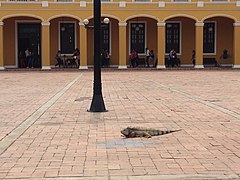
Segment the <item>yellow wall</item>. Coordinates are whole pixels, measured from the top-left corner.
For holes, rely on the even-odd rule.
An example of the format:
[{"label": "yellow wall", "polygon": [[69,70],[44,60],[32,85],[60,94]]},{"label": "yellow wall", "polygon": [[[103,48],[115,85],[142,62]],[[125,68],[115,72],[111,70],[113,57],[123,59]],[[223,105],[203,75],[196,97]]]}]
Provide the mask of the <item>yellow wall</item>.
[{"label": "yellow wall", "polygon": [[[158,3],[132,3],[133,0],[128,0],[125,2],[132,2],[125,7],[121,9],[117,3],[102,3],[102,14],[105,16],[110,18],[111,24],[111,33],[112,37],[111,42],[111,65],[118,65],[119,50],[119,31],[118,24],[119,22],[142,21],[147,21],[147,47],[154,50],[155,54],[157,54],[157,22],[174,21],[181,21],[182,33],[181,39],[182,45],[181,53],[180,57],[182,64],[191,64],[191,53],[194,48],[195,50],[195,22],[202,22],[206,19],[209,21],[217,21],[217,50],[216,55],[206,56],[203,57],[214,57],[218,59],[224,49],[228,49],[230,55],[233,57],[233,22],[240,22],[240,13],[234,3],[220,4],[212,3],[204,4],[204,7],[199,8],[193,3],[173,3],[169,0],[167,0],[168,4],[164,8],[158,7]],[[50,25],[50,43],[50,62],[52,66],[56,63],[55,56],[58,49],[59,40],[58,36],[58,21],[62,21],[63,17],[58,17],[62,15],[71,17],[64,17],[64,22],[65,21],[76,21],[76,33],[77,47],[79,47],[79,28],[78,21],[86,18],[91,19],[91,23],[93,5],[90,0],[88,2],[87,7],[81,7],[76,3],[55,3],[49,4],[49,7],[43,8],[41,3],[31,3],[27,4],[17,3],[1,3],[0,20],[4,22],[4,65],[10,66],[14,66],[16,58],[15,25],[15,20],[32,20],[47,21],[51,18]],[[87,51],[88,65],[93,65],[93,30],[87,30]],[[129,27],[127,24],[127,34],[126,40],[127,44],[126,55],[126,64],[129,64]],[[221,60],[221,63],[233,63],[233,58],[228,60]],[[212,16],[223,16],[221,17],[208,18]],[[158,2],[157,0],[153,0],[153,2]],[[196,0],[191,1],[196,3]],[[10,8],[15,10],[9,10]]]}]

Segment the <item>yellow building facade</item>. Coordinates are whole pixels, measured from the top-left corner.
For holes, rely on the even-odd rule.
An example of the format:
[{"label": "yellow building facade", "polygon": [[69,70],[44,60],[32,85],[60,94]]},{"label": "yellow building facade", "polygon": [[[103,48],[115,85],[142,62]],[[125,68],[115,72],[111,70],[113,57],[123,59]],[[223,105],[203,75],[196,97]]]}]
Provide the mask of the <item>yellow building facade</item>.
[{"label": "yellow building facade", "polygon": [[[102,46],[108,50],[110,55],[110,63],[111,67],[126,68],[129,66],[129,56],[132,49],[137,49],[140,57],[145,58],[145,47],[154,51],[157,62],[157,68],[166,68],[166,61],[170,49],[175,49],[181,62],[181,66],[192,66],[191,58],[193,49],[196,53],[196,63],[195,68],[204,68],[204,59],[216,59],[220,64],[230,66],[234,68],[240,68],[240,25],[240,1],[228,0],[205,0],[201,1],[191,0],[167,0],[163,1],[151,0],[104,0],[102,3],[102,19],[106,17],[110,19],[110,24],[101,32],[102,42]],[[80,52],[80,64],[79,69],[86,69],[93,66],[93,29],[85,27],[83,20],[87,18],[92,26],[93,22],[93,1],[68,0],[46,1],[27,1],[4,0],[0,2],[0,69],[13,68],[21,68],[26,66],[23,61],[26,49],[29,48],[36,58],[36,66],[45,69],[51,69],[56,63],[55,54],[60,49],[65,56],[70,56],[75,48],[79,48]],[[228,52],[228,59],[220,58],[225,48]]]}]

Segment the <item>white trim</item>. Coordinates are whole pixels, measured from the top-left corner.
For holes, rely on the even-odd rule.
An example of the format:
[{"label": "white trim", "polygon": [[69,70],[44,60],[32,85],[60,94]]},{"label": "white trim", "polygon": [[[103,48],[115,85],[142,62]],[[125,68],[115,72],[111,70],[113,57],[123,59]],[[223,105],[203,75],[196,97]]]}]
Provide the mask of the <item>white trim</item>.
[{"label": "white trim", "polygon": [[226,3],[231,1],[229,0],[217,0],[213,1],[215,0],[210,0],[211,3]]},{"label": "white trim", "polygon": [[3,26],[4,24],[4,22],[0,21],[0,26]]},{"label": "white trim", "polygon": [[120,65],[119,64],[118,69],[126,69],[127,67],[127,65]]},{"label": "white trim", "polygon": [[163,1],[159,1],[158,3],[158,7],[165,7],[165,4],[167,4]]},{"label": "white trim", "polygon": [[118,26],[125,27],[127,26],[127,23],[125,22],[120,22],[119,21]]},{"label": "white trim", "polygon": [[199,68],[197,69],[204,68],[204,66],[202,65],[195,65],[194,68]]},{"label": "white trim", "polygon": [[194,24],[196,25],[194,26],[199,27],[204,27],[204,23],[202,22],[198,22]]},{"label": "white trim", "polygon": [[164,65],[157,65],[157,67],[155,68],[160,69],[166,69],[166,66]]},{"label": "white trim", "polygon": [[[75,43],[74,47],[75,46],[74,48],[77,48],[77,39],[76,26],[76,22],[78,21],[58,21],[58,50],[60,50],[61,46],[61,44],[60,39],[61,41],[60,37],[61,33],[60,35],[61,32],[60,25],[62,23],[73,23],[74,25],[74,31]],[[70,54],[61,54],[64,55],[72,55],[72,53]],[[64,18],[63,16],[62,18]]]},{"label": "white trim", "polygon": [[166,23],[164,22],[158,22],[157,25],[159,27],[165,27],[166,25]]},{"label": "white trim", "polygon": [[42,66],[42,70],[50,70],[51,68],[51,66]]},{"label": "white trim", "polygon": [[120,1],[119,3],[119,7],[126,7],[126,2],[124,1]]},{"label": "white trim", "polygon": [[[215,38],[214,45],[214,52],[212,53],[204,53],[203,51],[203,55],[216,55],[217,49],[217,22],[215,21],[205,21],[204,24],[207,23],[214,23],[215,25],[214,24],[215,28],[215,32],[214,33],[215,37],[213,38]],[[204,46],[204,41],[203,44]],[[203,30],[204,32],[204,29]],[[204,37],[204,34],[203,35]]]},{"label": "white trim", "polygon": [[49,5],[48,1],[42,1],[42,7],[48,7]]},{"label": "white trim", "polygon": [[[138,21],[134,20],[136,21],[129,21],[129,56],[131,53],[131,24],[134,23],[144,23],[145,25],[145,37],[144,52],[143,53],[139,53],[138,51],[138,55],[145,55],[145,50],[147,46],[147,21],[140,21],[142,20]],[[138,18],[137,16],[136,18]]]},{"label": "white trim", "polygon": [[240,26],[240,22],[235,22],[234,24],[233,22],[233,26]]},{"label": "white trim", "polygon": [[0,70],[5,70],[6,68],[4,66],[0,66]]},{"label": "white trim", "polygon": [[240,68],[240,65],[236,64],[238,65],[234,64],[233,67],[234,68]]},{"label": "white trim", "polygon": [[79,26],[84,26],[86,25],[82,22],[79,22]]},{"label": "white trim", "polygon": [[81,6],[79,7],[86,7],[87,5],[86,6],[86,1],[80,1],[79,5]]},{"label": "white trim", "polygon": [[84,69],[88,69],[88,66],[78,66],[80,67],[78,68],[83,70]]},{"label": "white trim", "polygon": [[198,1],[197,3],[197,7],[204,7],[204,2],[202,1]]},{"label": "white trim", "polygon": [[[18,62],[18,24],[24,23],[28,23],[32,24],[30,23],[34,24],[41,23],[41,21],[39,20],[15,20],[15,43],[16,41],[15,46],[15,67],[12,68],[17,68],[19,67]],[[42,58],[40,54],[41,59],[40,60],[42,64]],[[40,35],[42,36],[41,29],[40,31]],[[24,51],[23,53],[25,53]],[[40,47],[41,49],[41,46]]]},{"label": "white trim", "polygon": [[[180,36],[179,49],[179,53],[177,53],[178,57],[180,55],[182,55],[182,21],[166,21],[166,25],[165,25],[166,27],[167,23],[179,23],[180,25],[180,34],[179,32]],[[165,52],[165,56],[167,55],[167,56],[170,54]],[[166,34],[165,36],[165,42],[166,40]],[[166,45],[165,47],[165,51],[166,51]],[[166,29],[165,30],[166,32]]]},{"label": "white trim", "polygon": [[46,21],[44,21],[40,24],[43,26],[50,26],[50,22]]}]

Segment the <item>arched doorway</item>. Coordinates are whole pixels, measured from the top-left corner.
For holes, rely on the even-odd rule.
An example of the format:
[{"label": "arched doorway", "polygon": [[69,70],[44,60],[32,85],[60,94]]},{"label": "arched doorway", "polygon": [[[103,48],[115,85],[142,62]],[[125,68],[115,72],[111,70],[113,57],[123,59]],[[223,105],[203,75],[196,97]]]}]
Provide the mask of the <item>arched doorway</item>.
[{"label": "arched doorway", "polygon": [[[40,20],[36,18],[23,16],[18,16],[20,17],[12,17],[5,19],[4,20],[4,45],[5,49],[4,53],[5,67],[16,68],[22,68],[31,67],[40,68],[41,66],[41,20]],[[24,52],[28,49],[30,53],[28,58],[26,57],[26,53]]]},{"label": "arched doorway", "polygon": [[[110,22],[111,23],[107,24],[102,23],[101,37],[101,49],[106,49],[104,50],[108,51],[110,57],[109,66],[112,67],[117,67],[119,63],[119,50],[118,52],[119,46],[119,37],[118,20],[111,17],[103,16],[102,15],[101,20],[103,23],[104,18],[109,18]],[[87,28],[87,62],[88,66],[92,67],[94,63],[94,59],[93,55],[94,49],[94,32],[93,28]],[[88,26],[93,26],[93,18],[91,18],[90,20],[89,18],[89,22]]]},{"label": "arched doorway", "polygon": [[127,55],[126,60],[127,58],[127,63],[130,67],[131,63],[130,60],[128,63],[129,57],[130,55],[133,50],[137,52],[139,57],[137,61],[139,61],[137,63],[138,67],[144,67],[148,64],[145,64],[145,54],[146,48],[147,48],[155,54],[155,59],[152,59],[149,63],[150,67],[151,67],[155,66],[156,62],[157,52],[157,43],[158,45],[157,38],[157,20],[153,19],[149,17],[144,17],[138,16],[140,17],[135,17],[127,20]]},{"label": "arched doorway", "polygon": [[[234,29],[233,26],[234,20],[227,17],[212,17],[204,20],[203,49],[203,58],[206,59],[215,59],[218,65],[223,66],[232,66],[234,62],[233,57],[233,34]],[[223,57],[223,51],[224,51],[227,50],[228,56],[227,58]]]},{"label": "arched doorway", "polygon": [[[193,65],[191,59],[192,52],[195,48],[195,20],[187,17],[173,17],[166,20],[165,29],[165,62],[167,62],[169,58],[169,53],[172,48],[176,51],[178,59],[180,64],[176,64],[176,65],[187,66],[191,66]],[[167,65],[168,67],[168,63],[164,63]]]}]

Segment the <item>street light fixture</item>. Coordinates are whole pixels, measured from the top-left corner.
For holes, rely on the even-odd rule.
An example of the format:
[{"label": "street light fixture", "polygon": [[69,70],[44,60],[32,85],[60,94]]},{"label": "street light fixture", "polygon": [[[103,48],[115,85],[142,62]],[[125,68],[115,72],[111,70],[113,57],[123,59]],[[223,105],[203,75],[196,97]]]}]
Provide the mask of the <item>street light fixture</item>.
[{"label": "street light fixture", "polygon": [[[88,19],[84,19],[83,22],[84,23],[86,28],[93,28],[94,30],[94,72],[93,91],[93,96],[90,108],[88,111],[91,112],[104,112],[108,111],[106,110],[102,94],[101,72],[100,60],[101,60],[101,48],[100,44],[101,30],[101,0],[94,0],[94,25],[92,26],[88,26],[89,22],[89,20]],[[108,24],[109,23],[109,19],[108,18],[104,18],[104,23]]]}]

